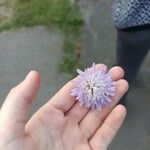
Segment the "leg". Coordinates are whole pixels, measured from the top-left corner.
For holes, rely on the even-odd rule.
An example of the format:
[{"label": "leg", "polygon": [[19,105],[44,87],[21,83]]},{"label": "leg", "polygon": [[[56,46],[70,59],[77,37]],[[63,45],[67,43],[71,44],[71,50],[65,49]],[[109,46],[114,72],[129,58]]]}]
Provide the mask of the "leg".
[{"label": "leg", "polygon": [[[139,69],[150,47],[150,29],[143,30],[141,29],[142,30],[133,31],[129,30],[123,31],[117,31],[117,65],[121,66],[125,71],[125,78],[129,83],[131,85],[133,81],[136,76]],[[126,105],[126,98],[128,93],[121,99],[120,103]]]},{"label": "leg", "polygon": [[117,31],[117,64],[124,68],[125,72],[125,79],[131,84],[134,79],[135,78],[140,67],[150,47],[150,29],[145,29],[147,30],[130,31],[126,30],[127,31]]}]

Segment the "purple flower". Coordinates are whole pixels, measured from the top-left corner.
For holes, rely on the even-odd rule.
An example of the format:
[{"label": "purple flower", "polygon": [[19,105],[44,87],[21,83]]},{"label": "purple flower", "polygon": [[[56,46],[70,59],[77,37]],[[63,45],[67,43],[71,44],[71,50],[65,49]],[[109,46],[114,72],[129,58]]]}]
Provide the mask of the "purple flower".
[{"label": "purple flower", "polygon": [[89,108],[93,109],[100,109],[108,105],[111,101],[110,97],[115,95],[115,88],[116,82],[112,80],[112,79],[111,75],[107,72],[107,67],[104,67],[100,69],[96,68],[95,64],[93,62],[93,66],[90,68],[85,69],[85,71],[84,72],[78,69],[77,70],[77,71],[79,75],[73,81],[73,82],[75,86],[72,90],[71,93],[72,96],[76,98],[80,103],[82,105]]}]

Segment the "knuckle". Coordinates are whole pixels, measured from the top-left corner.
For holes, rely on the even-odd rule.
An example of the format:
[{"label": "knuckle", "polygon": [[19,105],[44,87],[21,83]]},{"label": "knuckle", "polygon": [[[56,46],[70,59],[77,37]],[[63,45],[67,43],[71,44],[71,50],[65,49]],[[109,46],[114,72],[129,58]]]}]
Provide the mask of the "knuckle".
[{"label": "knuckle", "polygon": [[83,134],[87,139],[91,137],[92,132],[86,125],[82,124],[81,123],[80,127],[83,133]]}]

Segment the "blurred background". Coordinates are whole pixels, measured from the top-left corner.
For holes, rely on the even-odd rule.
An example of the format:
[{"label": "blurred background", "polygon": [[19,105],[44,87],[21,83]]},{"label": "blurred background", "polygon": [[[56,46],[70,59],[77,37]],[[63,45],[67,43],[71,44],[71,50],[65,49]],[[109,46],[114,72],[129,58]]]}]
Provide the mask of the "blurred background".
[{"label": "blurred background", "polygon": [[[111,17],[111,8],[112,0],[31,0],[0,0],[0,78],[0,104],[2,104],[7,94],[11,88],[21,81],[30,70],[37,70],[41,76],[41,88],[36,101],[33,103],[30,114],[31,115],[54,95],[57,90],[76,75],[76,68],[83,68],[91,65],[93,62],[98,63],[105,63],[110,67],[115,64],[116,44],[116,32]],[[109,150],[146,150],[150,149],[150,58],[150,54],[148,54],[143,64],[136,80],[128,96],[127,106],[128,114],[124,124],[118,134],[109,148]]]}]

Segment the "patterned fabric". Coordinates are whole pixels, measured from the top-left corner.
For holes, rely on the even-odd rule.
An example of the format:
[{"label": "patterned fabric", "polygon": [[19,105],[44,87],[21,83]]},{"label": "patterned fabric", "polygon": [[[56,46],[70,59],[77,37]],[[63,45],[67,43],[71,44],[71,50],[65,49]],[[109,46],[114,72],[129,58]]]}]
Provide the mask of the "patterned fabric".
[{"label": "patterned fabric", "polygon": [[115,0],[113,4],[112,11],[112,16],[116,26],[118,29],[122,29],[130,27],[145,25],[150,24],[150,0]]}]

